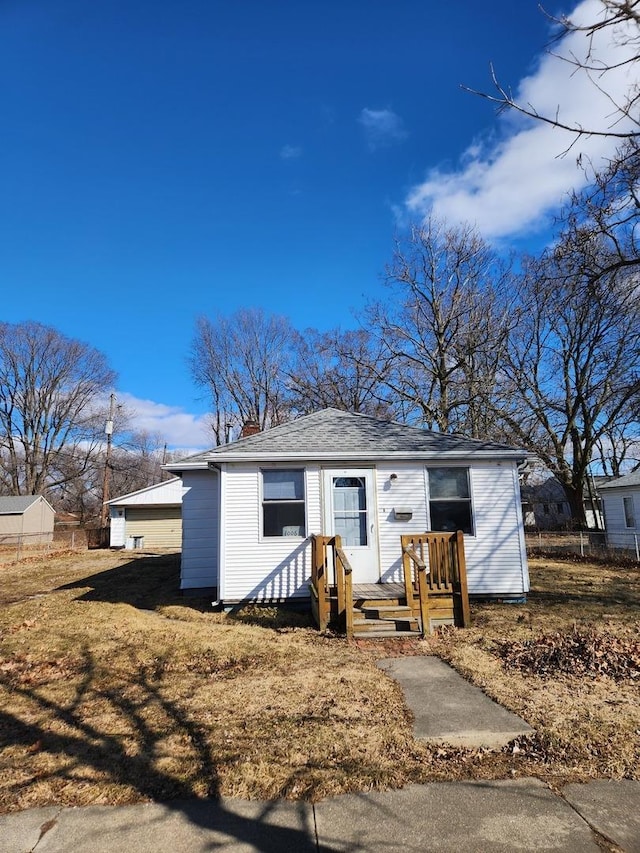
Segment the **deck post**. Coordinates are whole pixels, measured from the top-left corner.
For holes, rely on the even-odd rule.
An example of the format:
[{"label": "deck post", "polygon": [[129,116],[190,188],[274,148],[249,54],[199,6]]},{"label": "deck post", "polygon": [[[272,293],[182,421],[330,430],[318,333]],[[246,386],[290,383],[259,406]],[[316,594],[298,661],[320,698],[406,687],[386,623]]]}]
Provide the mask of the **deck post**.
[{"label": "deck post", "polygon": [[328,601],[328,576],[327,553],[327,537],[314,535],[313,540],[312,584],[315,590],[317,598],[318,617],[319,629],[322,631],[326,629],[329,621],[330,609],[330,605]]},{"label": "deck post", "polygon": [[407,605],[413,609],[414,607],[413,580],[412,561],[407,549],[411,547],[413,540],[411,536],[405,535],[401,535],[402,558],[405,592]]},{"label": "deck post", "polygon": [[421,634],[423,639],[431,633],[431,629],[429,613],[429,607],[428,586],[426,576],[426,567],[424,564],[418,567],[418,583],[421,621]]},{"label": "deck post", "polygon": [[352,572],[351,566],[345,567],[345,627],[347,640],[352,640],[354,630],[353,621],[353,595]]},{"label": "deck post", "polygon": [[421,626],[421,634],[423,638],[430,634],[429,601],[429,589],[427,581],[427,566],[424,560],[423,537],[402,536],[403,565],[405,578],[407,604],[414,610],[413,581],[413,565],[417,573],[418,598]]},{"label": "deck post", "polygon": [[341,537],[337,535],[333,537],[334,552],[334,566],[337,598],[338,618],[341,618],[345,610],[345,569],[342,552],[341,541]]},{"label": "deck post", "polygon": [[460,606],[462,621],[462,627],[469,627],[471,623],[470,616],[465,555],[464,544],[464,534],[462,530],[457,530],[455,542],[458,589],[459,587]]}]

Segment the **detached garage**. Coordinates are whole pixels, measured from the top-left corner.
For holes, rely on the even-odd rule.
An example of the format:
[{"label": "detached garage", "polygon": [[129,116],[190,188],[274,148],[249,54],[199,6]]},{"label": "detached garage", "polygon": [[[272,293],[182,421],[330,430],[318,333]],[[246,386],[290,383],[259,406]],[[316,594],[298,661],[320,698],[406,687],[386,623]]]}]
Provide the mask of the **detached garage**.
[{"label": "detached garage", "polygon": [[0,545],[20,543],[27,545],[51,542],[53,538],[55,512],[53,508],[43,496],[14,496],[0,497]]},{"label": "detached garage", "polygon": [[182,481],[179,477],[169,480],[123,496],[112,499],[108,503],[110,514],[110,547],[117,548],[156,550],[180,550],[182,545],[182,498],[183,492]]}]

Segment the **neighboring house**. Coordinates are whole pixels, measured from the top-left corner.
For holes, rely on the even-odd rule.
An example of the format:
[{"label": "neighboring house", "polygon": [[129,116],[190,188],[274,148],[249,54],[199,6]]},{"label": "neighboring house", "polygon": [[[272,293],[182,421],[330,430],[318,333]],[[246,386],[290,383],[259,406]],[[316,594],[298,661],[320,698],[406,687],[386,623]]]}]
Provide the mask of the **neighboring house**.
[{"label": "neighboring house", "polygon": [[[523,514],[525,527],[541,530],[555,530],[569,528],[572,522],[570,506],[560,482],[555,477],[550,477],[542,482],[533,484],[525,483],[521,487]],[[604,476],[590,477],[584,500],[584,506],[587,528],[604,530],[604,518],[599,490],[602,485],[612,479]]]},{"label": "neighboring house", "polygon": [[0,497],[0,545],[19,543],[26,545],[44,543],[53,541],[55,511],[43,496],[28,496]]},{"label": "neighboring house", "polygon": [[611,547],[632,550],[638,553],[640,542],[640,470],[610,481],[601,487],[601,491],[605,515],[607,545]]},{"label": "neighboring house", "polygon": [[110,512],[110,547],[115,548],[173,549],[180,550],[182,542],[182,482],[178,477],[168,480],[111,500],[107,502]]},{"label": "neighboring house", "polygon": [[248,600],[278,601],[309,596],[312,534],[339,535],[353,569],[353,584],[398,581],[402,578],[400,534],[433,530],[464,530],[469,593],[484,596],[521,597],[529,587],[517,467],[527,454],[511,447],[434,432],[328,408],[264,432],[165,466],[181,476],[184,485],[181,589],[215,590],[219,600],[229,604]]}]

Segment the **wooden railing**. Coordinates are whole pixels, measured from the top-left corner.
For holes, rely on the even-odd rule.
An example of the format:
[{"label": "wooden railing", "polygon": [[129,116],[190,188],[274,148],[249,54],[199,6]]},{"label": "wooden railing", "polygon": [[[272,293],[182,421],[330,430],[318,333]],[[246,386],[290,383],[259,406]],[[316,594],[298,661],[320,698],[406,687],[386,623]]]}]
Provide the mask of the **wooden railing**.
[{"label": "wooden railing", "polygon": [[408,604],[414,608],[416,595],[419,601],[423,637],[430,632],[429,613],[433,599],[439,595],[449,595],[453,598],[455,624],[468,628],[470,620],[463,531],[452,533],[430,533],[401,535],[403,558],[404,581]]},{"label": "wooden railing", "polygon": [[317,623],[321,631],[326,629],[330,620],[330,583],[329,574],[331,563],[330,537],[313,535],[312,542],[311,586],[310,588],[312,604],[312,609]]},{"label": "wooden railing", "polygon": [[337,599],[337,611],[335,615],[346,631],[347,639],[353,636],[353,595],[352,568],[343,550],[340,536],[330,536],[312,535],[311,593],[313,610],[320,630],[325,630],[331,619],[331,597],[334,592]]},{"label": "wooden railing", "polygon": [[415,597],[417,593],[419,603],[421,630],[422,638],[429,634],[429,608],[427,578],[428,573],[427,566],[421,554],[414,549],[413,542],[405,543],[404,539],[411,539],[407,536],[402,536],[402,558],[406,601],[408,606],[415,610]]}]

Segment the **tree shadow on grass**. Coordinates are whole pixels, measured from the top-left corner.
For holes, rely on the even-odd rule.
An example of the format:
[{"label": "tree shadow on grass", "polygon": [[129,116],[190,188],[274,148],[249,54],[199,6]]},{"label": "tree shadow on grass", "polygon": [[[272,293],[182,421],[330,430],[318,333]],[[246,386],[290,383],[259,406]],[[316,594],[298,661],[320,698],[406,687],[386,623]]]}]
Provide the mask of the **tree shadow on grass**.
[{"label": "tree shadow on grass", "polygon": [[142,610],[157,610],[162,607],[173,605],[186,606],[204,613],[211,610],[212,595],[197,597],[184,596],[179,589],[180,581],[180,554],[171,554],[136,558],[122,565],[86,576],[59,587],[58,590],[85,590],[76,600],[85,601],[97,601],[109,603],[125,603]]},{"label": "tree shadow on grass", "polygon": [[[122,689],[122,685],[104,686],[104,669],[100,680],[97,664],[86,648],[77,674],[78,680],[73,697],[61,704],[46,694],[47,682],[34,686],[30,681],[32,674],[0,671],[0,682],[17,700],[16,707],[29,709],[25,712],[6,707],[0,711],[0,749],[18,746],[25,748],[8,798],[25,789],[25,770],[35,787],[50,785],[54,791],[97,784],[106,790],[114,784],[135,790],[141,801],[159,802],[193,826],[212,833],[198,849],[217,849],[229,843],[229,838],[240,841],[263,853],[286,851],[317,851],[312,808],[304,803],[291,804],[285,813],[275,802],[239,803],[221,799],[217,766],[208,743],[211,734],[176,703],[163,694],[160,670],[140,670],[133,689]],[[189,746],[182,762],[190,778],[181,778],[165,770],[167,729],[171,729],[173,740]],[[84,833],[104,837],[104,827],[87,823]],[[165,725],[150,722],[150,708],[162,718]],[[242,760],[242,754],[225,756],[227,763]],[[42,834],[52,828],[50,822],[42,826]],[[99,703],[100,711],[92,715],[90,709]],[[126,846],[126,837],[119,840]]]},{"label": "tree shadow on grass", "polygon": [[[168,554],[155,557],[140,557],[120,566],[92,574],[59,587],[59,590],[84,590],[76,599],[82,601],[97,601],[109,603],[125,603],[142,610],[155,611],[171,605],[186,607],[199,612],[211,612],[215,593],[203,596],[184,595],[180,590],[180,554]],[[280,630],[304,627],[315,627],[308,605],[285,607],[244,602],[233,607],[228,614],[230,619],[239,623]]]}]

